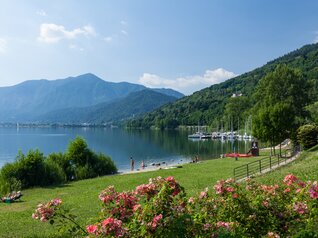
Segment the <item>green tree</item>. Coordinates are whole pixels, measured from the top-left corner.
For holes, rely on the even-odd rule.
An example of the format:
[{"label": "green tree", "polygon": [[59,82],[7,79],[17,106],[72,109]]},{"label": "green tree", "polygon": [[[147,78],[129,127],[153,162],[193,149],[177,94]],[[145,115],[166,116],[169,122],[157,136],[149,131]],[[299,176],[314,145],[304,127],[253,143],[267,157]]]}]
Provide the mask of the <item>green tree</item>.
[{"label": "green tree", "polygon": [[287,138],[296,139],[297,129],[304,120],[306,113],[305,107],[309,100],[308,91],[310,85],[299,70],[289,68],[285,65],[278,65],[274,71],[269,73],[263,78],[261,80],[254,95],[256,102],[254,108],[255,113],[253,127],[254,136],[263,141],[270,142],[272,146],[281,142]]},{"label": "green tree", "polygon": [[91,156],[91,151],[90,151],[86,142],[82,137],[77,136],[74,140],[69,143],[67,151],[67,156],[69,160],[73,163],[78,166],[84,166],[88,161]]},{"label": "green tree", "polygon": [[233,124],[233,129],[235,130],[239,129],[240,125],[240,124],[244,123],[245,119],[247,118],[247,114],[246,112],[249,106],[249,102],[248,98],[244,96],[239,96],[241,97],[233,97],[229,98],[227,103],[225,107],[224,116],[224,120],[230,120],[230,123]]},{"label": "green tree", "polygon": [[318,129],[317,125],[312,124],[308,124],[300,127],[298,130],[297,138],[300,143],[303,147],[304,149],[308,149],[314,146],[318,143]]},{"label": "green tree", "polygon": [[309,117],[310,121],[315,123],[318,124],[318,102],[316,102],[312,104],[307,106],[306,108],[308,111],[310,115]]}]

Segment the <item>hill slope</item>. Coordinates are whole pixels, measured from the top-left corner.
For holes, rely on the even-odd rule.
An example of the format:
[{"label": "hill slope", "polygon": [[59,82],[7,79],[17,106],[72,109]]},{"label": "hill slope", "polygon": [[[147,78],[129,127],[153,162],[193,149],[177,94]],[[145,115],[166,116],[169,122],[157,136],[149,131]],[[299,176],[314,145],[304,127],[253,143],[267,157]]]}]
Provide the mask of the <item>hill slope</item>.
[{"label": "hill slope", "polygon": [[144,113],[149,112],[165,104],[176,101],[178,99],[175,97],[166,95],[162,93],[147,89],[138,92],[134,92],[125,97],[112,102],[101,103],[91,107],[75,108],[70,108],[53,111],[45,114],[38,117],[37,120],[41,122],[52,123],[56,122],[61,123],[93,123],[97,124],[106,123],[111,123],[114,121],[118,121],[144,114]]},{"label": "hill slope", "polygon": [[135,127],[143,127],[147,128],[152,126],[169,128],[176,127],[179,125],[197,125],[198,121],[202,125],[208,125],[223,117],[225,105],[232,94],[240,92],[249,99],[249,106],[253,106],[250,97],[261,78],[274,69],[279,64],[286,64],[293,68],[299,68],[304,74],[307,79],[313,81],[315,86],[315,92],[317,92],[318,70],[318,43],[305,46],[281,57],[269,62],[265,65],[252,71],[231,79],[219,84],[214,85],[197,92],[192,95],[183,98],[172,104],[164,106],[151,113],[147,114],[142,118],[131,121],[129,124]]}]

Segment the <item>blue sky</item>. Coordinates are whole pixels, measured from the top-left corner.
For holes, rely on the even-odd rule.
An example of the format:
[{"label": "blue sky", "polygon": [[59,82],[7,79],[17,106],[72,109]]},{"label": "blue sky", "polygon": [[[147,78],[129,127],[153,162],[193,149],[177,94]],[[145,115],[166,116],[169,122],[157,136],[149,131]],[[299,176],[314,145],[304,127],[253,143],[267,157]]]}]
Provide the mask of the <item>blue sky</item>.
[{"label": "blue sky", "polygon": [[53,1],[37,0],[0,0],[0,86],[8,86],[32,79],[59,79],[91,72],[107,81],[119,82],[124,81],[143,84],[150,87],[170,87],[187,94],[256,68],[275,58],[307,44],[318,42],[318,1],[314,0],[299,1],[293,0],[182,0],[126,0],[107,1],[99,0],[57,0]]}]

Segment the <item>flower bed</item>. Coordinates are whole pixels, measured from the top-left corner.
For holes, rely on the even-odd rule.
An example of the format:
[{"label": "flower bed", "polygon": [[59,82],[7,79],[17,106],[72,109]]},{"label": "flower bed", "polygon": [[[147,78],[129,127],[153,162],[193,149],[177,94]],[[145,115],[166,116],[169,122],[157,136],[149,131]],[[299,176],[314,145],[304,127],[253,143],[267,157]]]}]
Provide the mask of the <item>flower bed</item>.
[{"label": "flower bed", "polygon": [[39,205],[33,217],[44,222],[48,221],[58,226],[60,231],[78,235],[93,237],[263,237],[284,237],[288,236],[303,237],[311,237],[318,232],[318,183],[309,181],[303,182],[291,174],[285,177],[281,184],[269,185],[259,184],[252,180],[248,180],[242,184],[236,183],[231,179],[218,181],[213,191],[204,190],[196,196],[187,198],[184,190],[173,177],[150,179],[149,183],[140,185],[133,191],[117,192],[113,186],[106,188],[99,196],[102,203],[101,215],[92,223],[83,228],[77,224],[75,216],[70,214],[64,209],[60,200],[56,199],[44,205]]}]

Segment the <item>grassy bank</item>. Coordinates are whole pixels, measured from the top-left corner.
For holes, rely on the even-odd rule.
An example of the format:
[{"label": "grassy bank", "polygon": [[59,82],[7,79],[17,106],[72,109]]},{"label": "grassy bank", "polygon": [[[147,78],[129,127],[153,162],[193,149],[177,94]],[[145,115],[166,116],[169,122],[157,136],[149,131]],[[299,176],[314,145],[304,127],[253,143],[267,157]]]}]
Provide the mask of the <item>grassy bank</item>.
[{"label": "grassy bank", "polygon": [[[75,182],[63,186],[44,188],[36,188],[23,191],[24,195],[21,202],[10,204],[0,204],[0,237],[57,237],[56,230],[51,225],[44,223],[45,224],[32,220],[31,215],[38,203],[47,201],[53,198],[57,197],[61,198],[66,206],[71,209],[74,214],[78,215],[82,225],[89,224],[89,218],[95,218],[98,214],[101,207],[101,203],[98,199],[98,193],[109,185],[114,185],[118,191],[129,190],[134,188],[138,185],[147,182],[149,178],[160,176],[165,177],[170,176],[174,176],[186,190],[189,197],[201,191],[206,187],[212,188],[217,180],[228,178],[233,176],[233,168],[259,159],[259,158],[242,158],[237,161],[233,158],[220,159],[207,161],[196,164],[187,164],[178,169],[161,170],[129,174],[102,177]],[[274,171],[256,178],[255,179],[262,183],[271,184],[279,183],[287,174],[292,173],[304,180],[317,180],[318,176],[318,146],[309,151],[304,152],[299,159],[289,164]]]},{"label": "grassy bank", "polygon": [[165,177],[174,176],[186,190],[189,197],[201,191],[206,187],[212,188],[217,180],[228,178],[233,176],[233,168],[259,159],[260,158],[242,158],[237,161],[233,158],[227,158],[207,161],[196,164],[185,164],[182,168],[165,170],[161,170],[139,173],[100,177],[100,178],[84,180],[57,187],[39,188],[30,189],[23,191],[24,195],[21,202],[9,204],[0,203],[0,237],[32,237],[36,236],[41,237],[56,237],[56,231],[51,225],[40,223],[32,219],[31,215],[38,204],[57,197],[61,198],[66,206],[72,210],[72,213],[78,215],[82,225],[89,224],[89,218],[98,216],[101,207],[101,203],[98,199],[98,193],[109,185],[114,185],[118,191],[129,190],[133,189],[138,185],[148,182],[149,178],[160,176]]},{"label": "grassy bank", "polygon": [[277,183],[283,180],[286,175],[291,173],[298,177],[299,178],[306,181],[309,180],[318,180],[318,146],[315,146],[310,150],[302,152],[301,157],[295,161],[283,167],[279,168],[272,172],[268,174],[263,175],[256,178],[256,180],[262,183],[271,184]]}]

